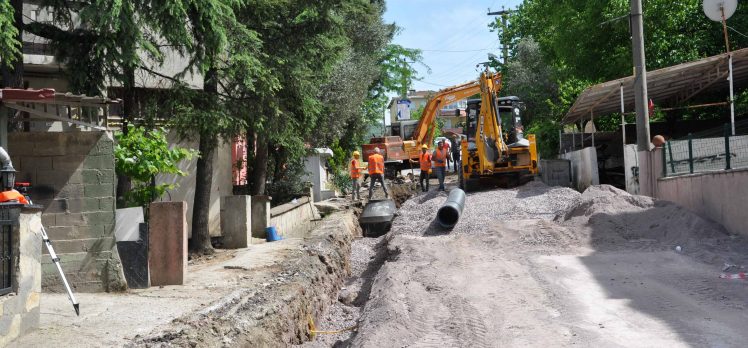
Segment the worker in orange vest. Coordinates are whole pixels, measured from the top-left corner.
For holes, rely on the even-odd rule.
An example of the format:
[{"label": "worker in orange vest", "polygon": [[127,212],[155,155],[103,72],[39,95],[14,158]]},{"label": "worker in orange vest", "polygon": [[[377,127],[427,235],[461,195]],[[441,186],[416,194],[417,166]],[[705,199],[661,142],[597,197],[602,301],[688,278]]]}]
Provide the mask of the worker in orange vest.
[{"label": "worker in orange vest", "polygon": [[434,168],[434,172],[436,173],[439,183],[438,191],[445,191],[445,187],[444,185],[446,166],[448,155],[448,151],[445,146],[443,141],[438,141],[438,148],[434,152],[433,156]]},{"label": "worker in orange vest", "polygon": [[382,187],[385,194],[385,198],[389,198],[386,186],[384,180],[384,159],[380,152],[380,148],[375,148],[374,154],[370,155],[368,159],[368,167],[369,175],[371,179],[369,189],[369,200],[371,200],[373,196],[373,191],[377,181],[381,182]]},{"label": "worker in orange vest", "polygon": [[359,161],[360,154],[359,151],[353,151],[353,158],[350,163],[349,167],[350,171],[350,176],[352,180],[352,200],[360,200],[360,181],[362,168]]},{"label": "worker in orange vest", "polygon": [[[420,172],[420,177],[419,182],[423,192],[427,192],[429,189],[429,179],[431,171],[432,154],[428,152],[428,146],[424,144],[421,148],[423,150],[419,156]],[[417,162],[411,159],[411,163],[415,163]]]}]

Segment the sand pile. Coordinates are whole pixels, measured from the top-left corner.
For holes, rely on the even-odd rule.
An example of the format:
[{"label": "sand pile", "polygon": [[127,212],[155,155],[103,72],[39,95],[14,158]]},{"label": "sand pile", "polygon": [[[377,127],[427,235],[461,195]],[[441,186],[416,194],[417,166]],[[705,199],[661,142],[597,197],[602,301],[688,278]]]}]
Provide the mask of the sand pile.
[{"label": "sand pile", "polygon": [[636,196],[608,185],[591,186],[572,204],[563,213],[558,215],[555,220],[568,228],[588,236],[591,245],[598,250],[621,247],[639,249],[659,249],[680,247],[684,253],[709,263],[737,262],[745,257],[736,251],[742,248],[743,242],[737,236],[730,236],[722,226],[673,203],[642,196]]}]

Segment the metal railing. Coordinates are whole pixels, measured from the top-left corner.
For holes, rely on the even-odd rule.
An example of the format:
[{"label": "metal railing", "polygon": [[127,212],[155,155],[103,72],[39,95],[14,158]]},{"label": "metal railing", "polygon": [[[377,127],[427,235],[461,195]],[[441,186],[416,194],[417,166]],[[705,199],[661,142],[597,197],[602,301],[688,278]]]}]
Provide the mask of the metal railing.
[{"label": "metal railing", "polygon": [[[748,135],[731,135],[731,125],[725,124],[722,128],[709,130],[695,134],[689,134],[685,139],[672,139],[667,141],[662,152],[663,162],[663,173],[665,177],[713,171],[743,168],[748,168]],[[748,130],[748,123],[741,125]]]},{"label": "metal railing", "polygon": [[12,225],[0,225],[0,295],[4,295],[12,291],[13,269],[13,255],[12,251],[13,247],[12,238]]}]

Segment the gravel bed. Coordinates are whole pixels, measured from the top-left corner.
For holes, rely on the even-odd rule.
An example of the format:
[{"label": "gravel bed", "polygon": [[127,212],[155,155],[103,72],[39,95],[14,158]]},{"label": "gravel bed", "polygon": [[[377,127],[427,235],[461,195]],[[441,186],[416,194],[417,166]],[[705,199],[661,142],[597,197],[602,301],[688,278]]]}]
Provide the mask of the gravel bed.
[{"label": "gravel bed", "polygon": [[[465,209],[457,225],[450,231],[443,230],[436,222],[435,217],[437,212],[447,199],[447,193],[434,191],[420,194],[404,203],[398,212],[398,216],[393,223],[392,230],[399,234],[427,235],[448,233],[482,233],[486,226],[490,226],[499,221],[506,220],[537,219],[552,220],[558,215],[564,213],[568,207],[580,197],[580,193],[570,188],[548,186],[540,182],[531,182],[519,188],[495,190],[483,192],[472,192],[467,194]],[[399,217],[407,215],[407,219]]]}]

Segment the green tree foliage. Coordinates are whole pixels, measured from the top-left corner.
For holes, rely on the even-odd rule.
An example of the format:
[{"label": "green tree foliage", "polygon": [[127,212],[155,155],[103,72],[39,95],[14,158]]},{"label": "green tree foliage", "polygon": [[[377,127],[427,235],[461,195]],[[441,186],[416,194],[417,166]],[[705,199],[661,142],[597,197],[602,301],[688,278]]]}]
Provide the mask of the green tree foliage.
[{"label": "green tree foliage", "polygon": [[[514,57],[505,71],[507,92],[518,94],[528,102],[529,130],[543,133],[538,134],[544,153],[554,153],[557,144],[546,143],[545,139],[556,138],[561,119],[581,91],[589,85],[631,75],[632,69],[631,42],[627,17],[629,10],[629,0],[525,0],[509,18],[509,26],[506,31]],[[650,0],[643,3],[644,19],[645,47],[648,70],[653,70],[721,53],[725,50],[721,24],[708,19],[703,13],[700,0],[676,1]],[[739,9],[729,21],[729,25],[740,31],[748,30],[748,13]],[[538,80],[538,87],[516,91],[518,79],[530,83],[521,83],[527,87],[532,85],[531,79],[549,75],[549,81],[559,87],[557,91],[547,87],[544,79]],[[738,35],[730,35],[733,48],[747,47],[748,38]],[[617,129],[617,121],[596,120],[598,130]],[[527,42],[531,38],[538,44],[530,60],[527,56]],[[545,100],[547,107],[540,104],[530,105]],[[494,27],[501,27],[498,20]]]},{"label": "green tree foliage", "polygon": [[21,47],[21,43],[18,39],[19,29],[15,26],[14,15],[14,11],[13,7],[9,1],[0,1],[0,64],[10,66],[16,60],[19,55]]},{"label": "green tree foliage", "polygon": [[189,159],[196,155],[196,151],[178,147],[170,148],[166,138],[166,132],[162,129],[156,129],[148,130],[142,127],[136,127],[131,125],[127,133],[119,132],[115,133],[116,143],[114,150],[116,173],[120,175],[126,175],[133,180],[134,187],[125,197],[126,201],[124,202],[126,206],[142,206],[146,212],[149,204],[163,196],[166,191],[176,188],[176,184],[155,184],[155,176],[159,174],[172,174],[180,176],[188,175],[177,167],[182,160]]}]

